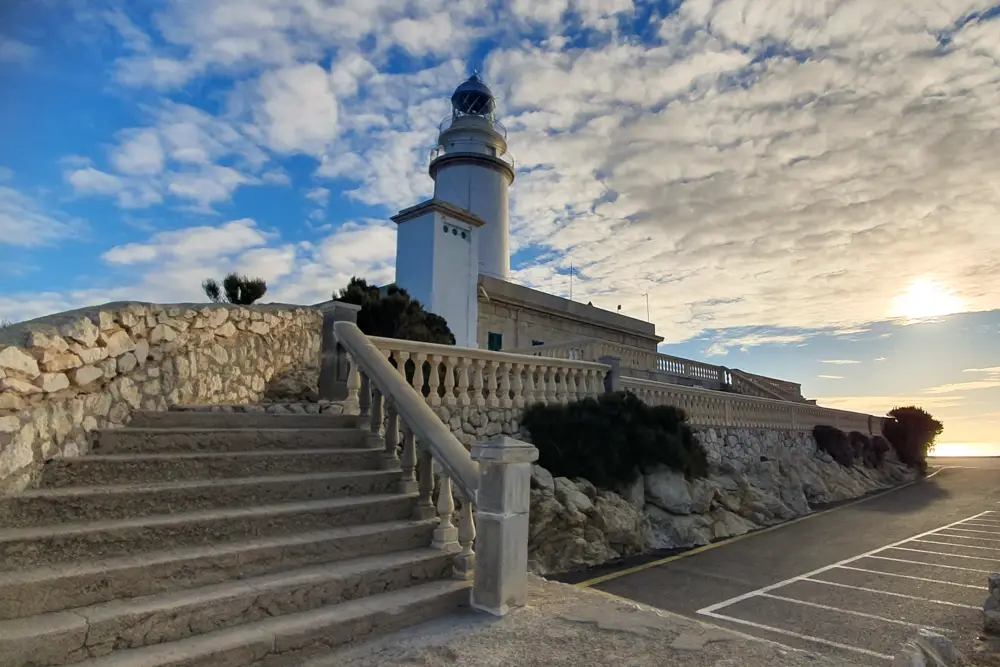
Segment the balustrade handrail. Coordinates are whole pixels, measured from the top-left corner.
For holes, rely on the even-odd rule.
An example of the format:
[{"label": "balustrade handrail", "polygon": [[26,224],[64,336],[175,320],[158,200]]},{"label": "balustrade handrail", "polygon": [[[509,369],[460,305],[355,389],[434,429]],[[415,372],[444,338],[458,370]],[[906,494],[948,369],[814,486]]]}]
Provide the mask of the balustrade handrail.
[{"label": "balustrade handrail", "polygon": [[[796,428],[810,427],[822,423],[835,426],[849,423],[860,428],[862,421],[873,434],[879,434],[882,418],[868,414],[823,407],[807,403],[758,397],[742,394],[725,393],[697,387],[689,387],[630,377],[621,377],[621,384],[627,390],[636,390],[640,398],[649,392],[690,398],[696,403],[692,406],[678,405],[688,413],[692,424],[710,426],[739,426],[743,416],[733,410],[757,408],[758,413],[768,418],[778,414],[791,416],[793,423],[795,414],[804,418]],[[711,414],[711,410],[719,405],[726,409],[725,416]],[[873,418],[880,425],[878,430],[873,427]],[[760,421],[773,421],[766,418]]]},{"label": "balustrade handrail", "polygon": [[[529,364],[536,365],[540,364],[539,357],[531,355],[502,351],[495,351],[405,340],[380,337],[370,337],[369,339],[376,347],[389,348],[412,353],[426,353],[447,356],[472,358],[499,362]],[[598,369],[607,371],[609,367],[596,361],[553,359],[561,367],[580,369]]]},{"label": "balustrade handrail", "polygon": [[[423,445],[427,447],[446,475],[455,483],[466,498],[475,500],[479,477],[478,466],[465,447],[452,433],[427,404],[422,396],[414,389],[388,360],[375,344],[376,339],[368,338],[354,323],[343,321],[334,324],[337,340],[348,352],[358,367],[392,404],[397,412]],[[438,346],[455,351],[453,346]],[[422,348],[429,344],[418,343]]]},{"label": "balustrade handrail", "polygon": [[801,384],[748,372],[737,369],[733,372],[737,372],[761,385],[769,387],[777,391],[796,396],[801,396]]},{"label": "balustrade handrail", "polygon": [[789,397],[783,394],[776,389],[758,382],[750,375],[736,369],[730,371],[734,384],[738,386],[738,381],[748,384],[766,395],[763,397],[781,401],[792,401]]}]

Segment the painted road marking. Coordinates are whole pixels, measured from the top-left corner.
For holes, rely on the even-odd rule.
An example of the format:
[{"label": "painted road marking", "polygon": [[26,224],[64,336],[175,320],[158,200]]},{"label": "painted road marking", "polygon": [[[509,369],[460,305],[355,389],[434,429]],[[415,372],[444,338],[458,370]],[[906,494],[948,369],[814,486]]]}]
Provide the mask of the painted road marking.
[{"label": "painted road marking", "polygon": [[[891,660],[892,656],[882,654],[861,646],[843,644],[818,637],[772,627],[720,613],[722,609],[753,598],[768,598],[819,609],[855,615],[882,622],[910,627],[931,627],[926,624],[914,624],[907,621],[892,619],[821,604],[776,595],[772,592],[797,582],[808,581],[846,588],[867,589],[824,581],[814,577],[837,568],[842,568],[865,558],[870,558],[966,571],[989,572],[984,570],[895,558],[878,555],[889,550],[923,553],[950,558],[962,558],[994,562],[998,559],[915,549],[903,545],[916,543],[927,537],[988,514],[990,512],[982,512],[975,515],[876,549],[839,561],[798,576],[790,578],[700,609],[695,613],[713,618],[795,637],[823,645],[831,646],[866,655]],[[972,608],[967,605],[936,600],[924,600],[963,608]],[[869,590],[874,593],[891,594],[885,591]],[[900,597],[918,598],[899,594]]]},{"label": "painted road marking", "polygon": [[921,539],[913,540],[915,542],[948,546],[953,546],[963,548],[972,548],[1000,552],[1000,548],[996,547],[989,547],[976,545],[962,544]]},{"label": "painted road marking", "polygon": [[[986,591],[987,587],[935,579],[903,574],[863,568],[844,565],[837,568],[839,569],[856,571],[892,577],[901,578],[931,583],[937,583]],[[818,580],[809,579],[813,582]],[[832,582],[823,582],[827,584]]]},{"label": "painted road marking", "polygon": [[917,596],[910,595],[866,587],[851,585],[819,579],[814,579],[811,578],[802,580],[805,581],[827,585],[831,586],[857,590],[884,595],[932,603],[969,609],[980,611],[981,607]]},{"label": "painted road marking", "polygon": [[911,564],[937,567],[951,569],[973,572],[991,574],[992,570],[986,570],[964,567],[918,561],[874,555],[869,555],[868,558]]},{"label": "painted road marking", "polygon": [[958,554],[951,554],[943,552],[901,547],[891,547],[895,550],[937,555],[955,558],[961,558],[978,560],[990,562],[1000,562],[997,558],[993,558]]},{"label": "painted road marking", "polygon": [[[980,533],[990,535],[997,535],[997,531],[987,531],[974,529],[958,528],[949,527],[948,530],[955,531],[967,532],[972,533]],[[938,530],[943,530],[942,528]]]},{"label": "painted road marking", "polygon": [[850,651],[890,661],[894,659],[894,656],[883,654],[863,648],[807,635],[750,621],[735,618],[713,612],[698,611],[702,615],[719,620],[734,622],[749,627],[804,640],[826,646]]},{"label": "painted road marking", "polygon": [[992,542],[1000,542],[1000,538],[993,538],[981,537],[974,535],[955,535],[950,533],[938,532],[933,535],[940,537],[945,537],[961,539],[976,540]]},{"label": "painted road marking", "polygon": [[769,593],[762,593],[757,597],[762,597],[824,610],[851,615],[887,623],[920,629],[925,628],[941,633],[947,632],[946,630],[923,624],[917,624],[852,610],[845,609],[819,603],[780,596]]}]

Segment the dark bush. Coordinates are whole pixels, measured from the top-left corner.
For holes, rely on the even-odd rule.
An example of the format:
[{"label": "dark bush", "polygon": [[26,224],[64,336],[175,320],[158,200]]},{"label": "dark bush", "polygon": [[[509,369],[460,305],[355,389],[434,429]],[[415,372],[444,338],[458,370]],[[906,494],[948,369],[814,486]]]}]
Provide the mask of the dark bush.
[{"label": "dark bush", "polygon": [[888,413],[888,417],[883,424],[883,434],[896,452],[899,459],[904,463],[924,473],[927,468],[926,460],[927,454],[935,439],[943,429],[943,424],[921,408],[911,406],[895,408]]},{"label": "dark bush", "polygon": [[348,285],[332,295],[336,299],[361,306],[357,316],[357,325],[365,335],[450,345],[455,345],[456,340],[443,317],[425,310],[419,301],[411,298],[407,291],[393,283],[387,286],[384,291],[360,278],[352,277]]},{"label": "dark bush", "polygon": [[847,434],[835,427],[824,425],[816,425],[813,430],[813,434],[819,449],[827,453],[839,464],[846,467],[854,466],[855,452]]},{"label": "dark bush", "polygon": [[888,441],[883,436],[873,436],[871,440],[871,454],[874,465],[870,467],[880,467],[883,463],[887,454],[891,447]]},{"label": "dark bush", "polygon": [[263,297],[267,290],[266,282],[259,278],[251,278],[234,273],[230,273],[223,280],[222,287],[213,279],[208,279],[203,282],[202,287],[207,297],[215,303],[227,303],[237,305],[250,305]]},{"label": "dark bush", "polygon": [[683,410],[665,406],[648,406],[629,392],[616,392],[563,405],[532,405],[526,409],[522,420],[539,452],[539,464],[556,476],[587,479],[600,488],[614,489],[633,482],[640,473],[657,464],[663,464],[682,473],[689,478],[705,476],[708,467],[706,454],[687,423]]}]

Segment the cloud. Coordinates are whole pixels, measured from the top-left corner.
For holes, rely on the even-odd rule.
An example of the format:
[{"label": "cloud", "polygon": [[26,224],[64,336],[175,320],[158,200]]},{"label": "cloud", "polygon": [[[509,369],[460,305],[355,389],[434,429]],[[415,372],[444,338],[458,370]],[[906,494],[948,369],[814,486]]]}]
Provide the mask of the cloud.
[{"label": "cloud", "polygon": [[39,52],[37,48],[21,41],[11,38],[0,36],[0,63],[7,64],[25,64],[36,58]]},{"label": "cloud", "polygon": [[977,368],[963,369],[963,372],[970,373],[978,373],[986,376],[986,379],[975,381],[945,384],[924,389],[924,392],[930,394],[946,394],[967,391],[972,391],[1000,387],[1000,367],[988,367],[984,368]]},{"label": "cloud", "polygon": [[154,234],[148,243],[117,246],[104,253],[101,258],[110,263],[126,265],[151,262],[155,260],[178,259],[187,261],[228,255],[266,244],[268,237],[257,228],[255,221],[248,219],[242,219],[229,222],[217,227],[209,226],[198,226]]},{"label": "cloud", "polygon": [[876,395],[874,396],[834,396],[817,398],[817,404],[824,407],[866,413],[876,415],[885,415],[893,408],[901,406],[917,405],[929,410],[936,409],[947,409],[961,406],[962,396],[948,396]]},{"label": "cloud", "polygon": [[124,143],[120,144],[113,154],[112,160],[118,171],[127,174],[148,175],[154,175],[162,171],[164,164],[164,153],[157,134],[149,130],[143,130],[131,133]]},{"label": "cloud", "polygon": [[886,357],[884,357],[880,356],[873,359],[873,361],[877,362],[881,362],[886,360]]},{"label": "cloud", "polygon": [[328,204],[330,196],[330,191],[326,188],[318,187],[320,188],[315,188],[309,191],[305,194],[306,198],[318,205],[324,207]]},{"label": "cloud", "polygon": [[844,377],[843,376],[831,375],[819,375],[816,377],[823,379],[837,380],[844,379]]},{"label": "cloud", "polygon": [[65,219],[46,212],[40,203],[34,199],[12,188],[0,185],[0,245],[8,245],[25,248],[40,247],[51,245],[57,242],[77,237],[84,231],[85,225],[78,221]]},{"label": "cloud", "polygon": [[820,363],[836,365],[847,365],[860,364],[861,362],[857,360],[834,359],[832,360],[821,360]]},{"label": "cloud", "polygon": [[264,73],[259,82],[259,92],[261,99],[256,115],[267,145],[277,152],[284,153],[299,152],[320,155],[338,135],[338,104],[332,90],[329,74],[321,67],[315,64],[307,64]]},{"label": "cloud", "polygon": [[88,167],[68,173],[67,179],[77,192],[85,194],[117,195],[123,188],[123,183],[117,176],[103,172],[92,167]]},{"label": "cloud", "polygon": [[252,180],[245,175],[231,168],[217,165],[210,165],[196,171],[175,173],[168,176],[167,190],[172,194],[183,199],[189,200],[203,208],[207,208],[215,203],[228,201],[239,186]]}]

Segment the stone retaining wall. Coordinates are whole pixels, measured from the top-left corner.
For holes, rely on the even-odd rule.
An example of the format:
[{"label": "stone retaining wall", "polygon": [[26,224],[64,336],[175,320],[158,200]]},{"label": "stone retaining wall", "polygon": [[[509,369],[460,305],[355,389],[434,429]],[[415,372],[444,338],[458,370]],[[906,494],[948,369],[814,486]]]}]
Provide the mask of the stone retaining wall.
[{"label": "stone retaining wall", "polygon": [[322,315],[316,309],[280,304],[247,307],[212,304],[163,305],[121,302],[44,317],[0,330],[0,494],[26,487],[43,462],[57,455],[77,456],[88,450],[88,431],[127,424],[134,409],[163,410],[174,404],[247,403],[260,400],[274,384],[318,376]]}]

